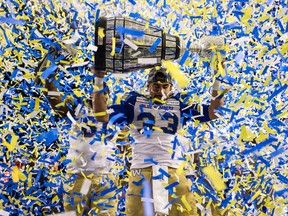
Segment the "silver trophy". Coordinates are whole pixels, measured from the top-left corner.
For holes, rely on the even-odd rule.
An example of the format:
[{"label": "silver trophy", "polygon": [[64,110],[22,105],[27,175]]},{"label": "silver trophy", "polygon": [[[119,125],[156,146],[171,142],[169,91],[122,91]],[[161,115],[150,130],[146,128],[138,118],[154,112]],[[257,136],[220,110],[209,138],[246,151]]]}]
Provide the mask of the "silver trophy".
[{"label": "silver trophy", "polygon": [[[96,22],[95,33],[95,44],[98,48],[97,52],[95,52],[95,65],[96,69],[114,73],[124,73],[146,68],[150,68],[161,65],[161,60],[175,60],[181,57],[186,49],[183,41],[180,37],[168,34],[161,29],[156,27],[148,26],[144,23],[129,18],[119,17],[108,18],[102,17]],[[224,46],[224,38],[221,36],[206,36],[201,38],[198,42],[193,44],[189,49],[189,51],[198,53],[203,56],[207,57],[212,54],[210,48],[213,43],[219,50],[223,44]]]}]

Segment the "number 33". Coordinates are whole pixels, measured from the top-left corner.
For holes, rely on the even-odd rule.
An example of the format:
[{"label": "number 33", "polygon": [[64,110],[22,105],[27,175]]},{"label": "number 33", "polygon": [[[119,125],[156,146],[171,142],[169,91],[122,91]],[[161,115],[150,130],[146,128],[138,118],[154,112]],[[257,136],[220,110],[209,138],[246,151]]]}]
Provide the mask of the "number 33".
[{"label": "number 33", "polygon": [[[168,121],[168,123],[167,127],[159,127],[164,131],[162,132],[170,134],[174,134],[176,133],[179,121],[178,117],[175,115],[171,113],[166,112],[164,115],[161,115],[162,120]],[[144,112],[142,113],[140,113],[137,118],[137,121],[143,121],[143,128],[146,127],[153,128],[154,125],[155,127],[155,116],[150,113]]]}]

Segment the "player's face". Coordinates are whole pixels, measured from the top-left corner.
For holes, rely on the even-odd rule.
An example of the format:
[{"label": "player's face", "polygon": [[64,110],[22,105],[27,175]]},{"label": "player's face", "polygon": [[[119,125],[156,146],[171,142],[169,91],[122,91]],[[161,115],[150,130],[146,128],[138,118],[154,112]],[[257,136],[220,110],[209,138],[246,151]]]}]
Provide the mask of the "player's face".
[{"label": "player's face", "polygon": [[166,97],[167,97],[169,93],[172,89],[172,85],[169,83],[159,83],[153,82],[155,83],[150,83],[148,87],[150,94],[150,95],[152,98],[156,98],[160,100],[161,100],[163,96]]}]

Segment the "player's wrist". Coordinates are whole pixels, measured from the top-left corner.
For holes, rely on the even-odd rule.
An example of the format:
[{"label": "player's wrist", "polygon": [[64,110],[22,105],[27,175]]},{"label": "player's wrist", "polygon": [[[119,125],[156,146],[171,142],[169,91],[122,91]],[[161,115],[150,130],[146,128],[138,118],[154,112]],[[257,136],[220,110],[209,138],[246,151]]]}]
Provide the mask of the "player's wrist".
[{"label": "player's wrist", "polygon": [[99,71],[96,73],[96,78],[102,78],[103,79],[105,75],[105,72]]},{"label": "player's wrist", "polygon": [[94,84],[100,89],[98,90],[102,90],[104,85],[103,82],[103,78],[97,77],[94,78]]},{"label": "player's wrist", "polygon": [[220,90],[221,82],[219,80],[215,80],[215,81],[212,86],[212,90],[219,91]]}]

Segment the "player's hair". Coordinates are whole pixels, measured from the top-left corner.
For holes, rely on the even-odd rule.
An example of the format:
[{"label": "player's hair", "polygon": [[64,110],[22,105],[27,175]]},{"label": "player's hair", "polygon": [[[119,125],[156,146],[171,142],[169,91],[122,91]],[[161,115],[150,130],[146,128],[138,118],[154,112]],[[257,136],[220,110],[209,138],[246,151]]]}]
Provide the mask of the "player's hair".
[{"label": "player's hair", "polygon": [[167,72],[165,68],[161,67],[160,69],[153,68],[149,73],[148,78],[148,83],[157,82],[167,82],[172,84],[172,80],[171,76]]}]

